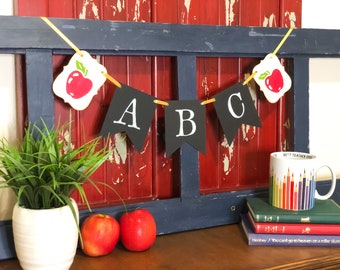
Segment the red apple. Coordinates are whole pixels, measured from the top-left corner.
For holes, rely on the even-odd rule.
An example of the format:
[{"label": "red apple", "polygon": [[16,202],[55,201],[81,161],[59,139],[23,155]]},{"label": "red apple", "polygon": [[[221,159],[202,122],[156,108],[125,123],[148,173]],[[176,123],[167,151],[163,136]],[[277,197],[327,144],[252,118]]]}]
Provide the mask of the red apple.
[{"label": "red apple", "polygon": [[279,92],[282,88],[284,83],[283,78],[281,73],[278,69],[274,69],[271,75],[267,76],[265,80],[265,83],[268,89],[275,93]]},{"label": "red apple", "polygon": [[93,214],[86,218],[81,227],[81,234],[83,242],[82,250],[86,255],[95,257],[109,254],[115,247],[118,241],[120,232],[119,223],[115,218],[108,215],[102,214]]},{"label": "red apple", "polygon": [[125,213],[121,216],[119,223],[121,228],[120,239],[123,246],[127,249],[131,251],[143,251],[148,249],[154,244],[156,237],[156,223],[153,216],[148,210],[144,209],[138,209],[133,211]]},{"label": "red apple", "polygon": [[75,99],[78,99],[83,97],[92,89],[92,85],[93,85],[91,80],[84,77],[80,71],[76,70],[72,72],[71,72],[68,77],[66,83],[66,92]]}]

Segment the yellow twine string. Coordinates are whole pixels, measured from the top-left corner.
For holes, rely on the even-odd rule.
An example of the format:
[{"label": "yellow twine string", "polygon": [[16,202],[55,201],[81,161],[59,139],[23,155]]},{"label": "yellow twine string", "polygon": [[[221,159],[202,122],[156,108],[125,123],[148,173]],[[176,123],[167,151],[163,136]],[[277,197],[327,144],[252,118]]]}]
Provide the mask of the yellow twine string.
[{"label": "yellow twine string", "polygon": [[[71,47],[74,51],[82,57],[83,55],[79,48],[66,36],[47,18],[45,17],[41,17],[42,20],[53,30]],[[110,75],[104,72],[102,72],[103,77],[104,76],[115,85],[120,88],[121,88],[121,84]]]},{"label": "yellow twine string", "polygon": [[[289,36],[293,30],[295,28],[291,27],[287,32],[275,49],[271,55],[271,57],[275,56],[276,54],[282,46]],[[253,72],[243,83],[243,85],[245,85],[249,83],[252,78],[253,80],[253,78],[256,74],[256,72]]]},{"label": "yellow twine string", "polygon": [[[292,26],[287,32],[278,45],[275,49],[272,54],[272,56],[276,55],[276,54],[282,46],[289,36],[290,35],[294,28]],[[249,83],[254,77],[256,75],[256,71],[255,71],[248,77],[247,78],[243,83],[243,85],[245,85]],[[216,101],[215,97],[210,99],[206,100],[202,102],[201,101],[201,105],[205,105]]]},{"label": "yellow twine string", "polygon": [[117,86],[117,87],[122,88],[121,84],[110,75],[107,73],[103,71],[102,70],[102,75],[103,75],[110,81]]},{"label": "yellow twine string", "polygon": [[156,99],[152,102],[154,102],[156,104],[164,106],[169,106],[169,103],[168,102]]},{"label": "yellow twine string", "polygon": [[249,83],[253,78],[256,74],[257,72],[256,71],[254,72],[248,77],[247,78],[243,83],[243,85],[245,85]]},{"label": "yellow twine string", "polygon": [[217,100],[214,98],[212,98],[201,102],[201,105],[204,105],[215,102]]},{"label": "yellow twine string", "polygon": [[[83,56],[83,55],[78,47],[68,38],[47,18],[45,17],[41,17],[41,19],[63,39],[73,50],[81,56]],[[280,49],[291,33],[294,29],[292,26],[287,32],[283,38],[275,49],[272,54],[272,56],[276,55],[277,53]],[[121,84],[110,75],[108,73],[102,72],[103,75],[110,81],[118,87],[121,88]],[[168,106],[169,104],[168,102],[156,99],[154,101],[155,105],[156,104],[164,106]],[[249,81],[253,79],[253,78],[256,74],[256,72],[254,72],[243,82],[243,86],[249,83]],[[212,98],[201,102],[201,105],[204,105],[215,102],[217,100],[214,98]]]},{"label": "yellow twine string", "polygon": [[293,30],[295,28],[291,27],[281,41],[276,48],[272,54],[272,56],[276,55],[276,54],[282,46]]},{"label": "yellow twine string", "polygon": [[42,20],[59,35],[73,50],[81,56],[83,56],[83,55],[78,47],[69,39],[52,23],[49,19],[45,17],[41,17]]}]

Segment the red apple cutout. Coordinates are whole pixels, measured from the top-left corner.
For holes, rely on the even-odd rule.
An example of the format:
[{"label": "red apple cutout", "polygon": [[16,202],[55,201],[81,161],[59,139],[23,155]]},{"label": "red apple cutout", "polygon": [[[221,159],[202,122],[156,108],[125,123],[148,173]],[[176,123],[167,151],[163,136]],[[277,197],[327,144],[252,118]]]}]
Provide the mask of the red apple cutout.
[{"label": "red apple cutout", "polygon": [[120,231],[119,223],[115,218],[108,215],[102,214],[93,214],[86,218],[82,225],[80,230],[83,243],[82,250],[86,255],[94,257],[106,255],[112,252],[116,245],[119,239]]},{"label": "red apple cutout", "polygon": [[278,69],[274,69],[271,75],[267,76],[265,80],[265,83],[268,89],[276,93],[277,93],[282,89],[283,85],[283,78],[280,71]]},{"label": "red apple cutout", "polygon": [[144,209],[138,209],[133,211],[125,213],[121,216],[120,221],[119,220],[121,231],[120,236],[120,240],[123,246],[127,249],[131,251],[144,251],[150,248],[154,243],[156,239],[156,223],[154,218],[148,210]]},{"label": "red apple cutout", "polygon": [[55,79],[52,86],[53,90],[56,95],[64,100],[64,102],[69,103],[75,110],[83,110],[87,108],[93,98],[98,92],[100,88],[105,82],[106,78],[103,74],[107,73],[106,68],[102,65],[88,53],[85,51],[81,51],[82,55],[75,53],[59,75]]},{"label": "red apple cutout", "polygon": [[260,63],[253,68],[254,79],[259,86],[260,90],[262,91],[269,102],[274,103],[278,101],[291,87],[291,79],[285,70],[277,56],[272,54],[268,54]]},{"label": "red apple cutout", "polygon": [[81,72],[77,70],[75,70],[68,76],[66,84],[66,90],[69,95],[76,99],[82,98],[83,97],[90,92],[90,91],[92,87],[92,81],[86,78],[84,78]]}]

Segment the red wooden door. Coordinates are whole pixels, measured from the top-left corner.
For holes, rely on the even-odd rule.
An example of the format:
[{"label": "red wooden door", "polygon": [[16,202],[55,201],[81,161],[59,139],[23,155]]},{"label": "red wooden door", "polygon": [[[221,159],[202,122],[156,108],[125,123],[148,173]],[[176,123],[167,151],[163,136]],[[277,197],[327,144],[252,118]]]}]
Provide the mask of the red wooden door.
[{"label": "red wooden door", "polygon": [[[282,0],[272,1],[250,0],[210,0],[179,0],[175,1],[147,0],[143,1],[137,0],[17,0],[16,7],[17,15],[60,17],[145,22],[156,22],[190,24],[208,24],[234,26],[299,27],[301,23],[301,0]],[[268,154],[273,151],[289,149],[289,118],[286,114],[286,99],[282,98],[277,104],[269,104],[254,84],[250,84],[250,89],[262,123],[262,128],[243,125],[232,143],[225,140],[212,105],[207,105],[207,134],[206,141],[207,155],[199,154],[200,186],[201,194],[235,190],[266,186],[268,170]],[[164,129],[164,111],[162,107],[158,107],[142,152],[138,153],[122,133],[110,137],[110,144],[114,152],[111,162],[107,162],[93,177],[104,181],[114,187],[126,202],[143,201],[179,197],[179,182],[178,153],[173,154],[170,158],[165,158]],[[114,76],[117,80],[154,96],[161,100],[177,99],[176,86],[173,79],[176,74],[172,57],[124,56],[97,57],[106,66],[108,73]],[[205,58],[197,58],[197,98],[206,99],[243,79],[252,70],[252,66],[258,63],[259,59],[249,58]],[[74,111],[60,99],[55,98],[55,120],[68,121],[71,114],[73,125],[72,138],[75,144],[97,135],[115,89],[114,85],[107,82],[85,111]],[[103,195],[93,190],[89,192],[89,199],[94,207],[98,206],[119,204],[120,202],[115,194],[108,190],[103,190]],[[54,56],[55,75],[57,75],[70,56]]]}]

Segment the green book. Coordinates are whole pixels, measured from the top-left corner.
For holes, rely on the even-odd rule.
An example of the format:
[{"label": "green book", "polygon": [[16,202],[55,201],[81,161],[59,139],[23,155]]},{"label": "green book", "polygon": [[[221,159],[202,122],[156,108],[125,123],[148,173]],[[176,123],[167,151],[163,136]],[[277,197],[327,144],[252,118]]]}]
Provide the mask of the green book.
[{"label": "green book", "polygon": [[255,222],[269,222],[292,223],[340,223],[340,207],[335,201],[331,199],[325,200],[316,200],[313,208],[309,210],[304,210],[296,211],[280,209],[270,205],[268,199],[259,197],[248,197],[247,200],[247,207]]}]

